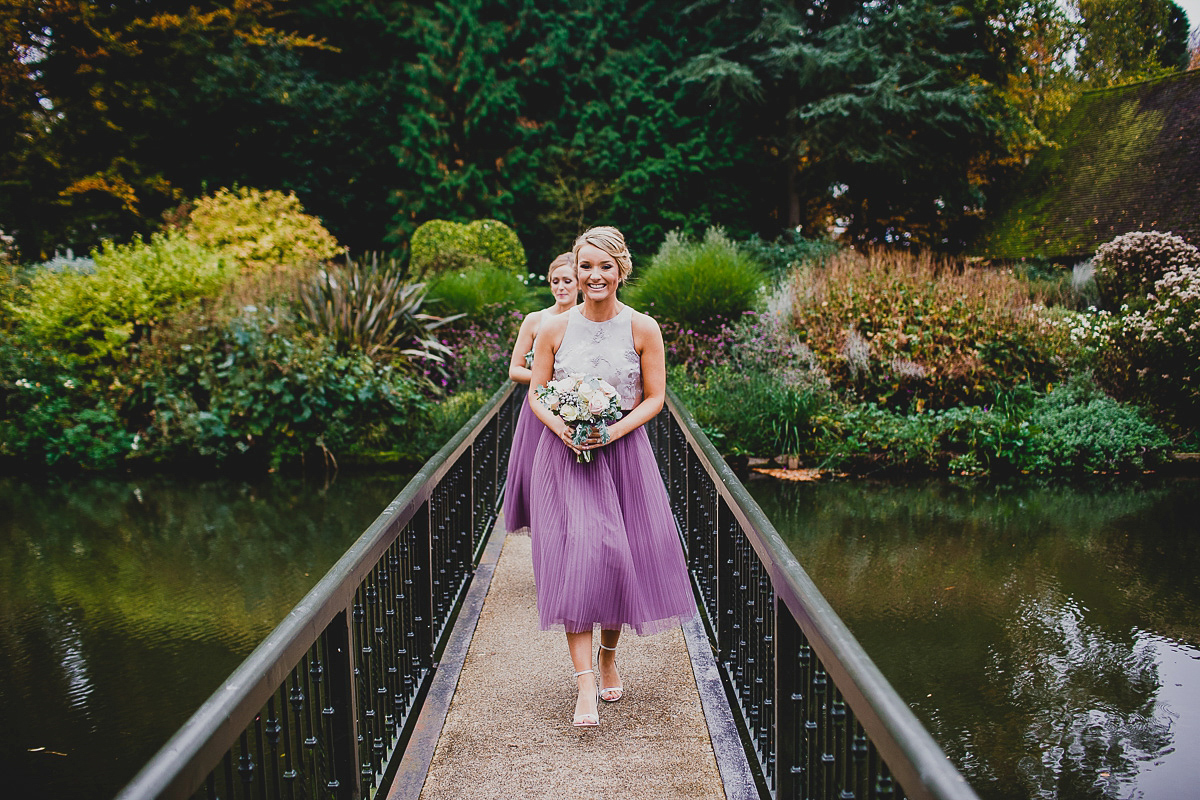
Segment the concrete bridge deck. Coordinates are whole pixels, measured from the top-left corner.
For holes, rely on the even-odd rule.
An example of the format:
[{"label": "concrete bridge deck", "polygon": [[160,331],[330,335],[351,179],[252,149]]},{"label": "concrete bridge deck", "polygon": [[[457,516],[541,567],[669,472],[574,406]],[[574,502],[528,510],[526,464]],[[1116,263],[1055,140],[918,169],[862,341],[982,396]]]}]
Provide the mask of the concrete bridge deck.
[{"label": "concrete bridge deck", "polygon": [[387,800],[428,800],[508,798],[746,798],[758,796],[700,622],[651,637],[623,636],[618,659],[626,692],[618,704],[601,703],[599,728],[575,728],[570,724],[575,698],[573,671],[562,633],[538,630],[529,536],[505,535],[501,518],[489,542]]}]

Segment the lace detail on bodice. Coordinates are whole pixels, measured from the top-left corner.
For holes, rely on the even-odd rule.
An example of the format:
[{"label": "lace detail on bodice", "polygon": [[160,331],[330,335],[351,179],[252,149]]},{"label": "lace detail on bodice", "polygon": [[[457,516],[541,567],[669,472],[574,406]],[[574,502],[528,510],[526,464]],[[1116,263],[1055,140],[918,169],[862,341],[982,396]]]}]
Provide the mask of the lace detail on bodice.
[{"label": "lace detail on bodice", "polygon": [[632,307],[626,306],[612,319],[596,323],[583,316],[579,306],[566,313],[570,314],[562,341],[555,355],[553,378],[557,381],[575,372],[600,377],[616,388],[622,399],[621,409],[628,410],[638,405],[644,397],[640,360],[634,345],[632,326]]}]

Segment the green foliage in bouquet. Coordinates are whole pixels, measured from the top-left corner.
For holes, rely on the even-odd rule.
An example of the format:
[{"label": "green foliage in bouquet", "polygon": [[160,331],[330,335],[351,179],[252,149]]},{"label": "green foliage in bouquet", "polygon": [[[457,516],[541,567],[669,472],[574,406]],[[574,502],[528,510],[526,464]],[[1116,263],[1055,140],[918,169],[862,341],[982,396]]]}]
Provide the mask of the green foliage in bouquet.
[{"label": "green foliage in bouquet", "polygon": [[634,272],[634,282],[623,291],[622,298],[632,306],[661,320],[692,326],[718,326],[724,321],[739,319],[743,313],[754,308],[766,279],[762,264],[729,239],[720,228],[709,228],[701,242],[691,241],[677,231],[668,234],[663,244],[642,273]]},{"label": "green foliage in bouquet", "polygon": [[254,188],[242,187],[234,190],[223,188],[213,194],[196,200],[182,229],[189,239],[204,247],[225,253],[243,268],[257,270],[329,259],[342,252],[342,248],[317,217],[307,214],[295,194],[273,190],[261,191]]},{"label": "green foliage in bouquet", "polygon": [[329,264],[318,270],[313,277],[301,285],[299,317],[314,330],[336,343],[342,353],[357,349],[370,357],[386,355],[393,360],[440,362],[449,352],[434,332],[447,322],[447,318],[425,313],[422,309],[428,297],[424,283],[408,281],[395,263],[382,262],[376,257],[368,261],[347,259],[343,264]]},{"label": "green foliage in bouquet", "polygon": [[159,322],[218,294],[233,272],[230,260],[224,255],[195,243],[180,233],[155,234],[147,242],[136,236],[128,245],[106,243],[94,253],[95,274],[42,270],[30,282],[27,305],[14,307],[24,329],[39,341],[79,356],[89,363],[125,359],[129,344],[144,337]]}]

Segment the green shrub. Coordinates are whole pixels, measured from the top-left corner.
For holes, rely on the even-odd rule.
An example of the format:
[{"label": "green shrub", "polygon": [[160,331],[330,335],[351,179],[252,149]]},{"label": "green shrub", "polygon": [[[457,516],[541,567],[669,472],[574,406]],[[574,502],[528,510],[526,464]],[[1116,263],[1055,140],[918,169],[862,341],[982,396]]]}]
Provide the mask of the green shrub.
[{"label": "green shrub", "polygon": [[1026,381],[1045,386],[1057,378],[1058,366],[1048,324],[1021,281],[1007,271],[958,267],[926,257],[876,251],[866,256],[843,250],[824,267],[800,272],[783,288],[790,293],[791,322],[798,336],[810,347],[836,388],[857,403],[871,402],[902,410],[992,403],[997,394]]},{"label": "green shrub", "polygon": [[272,321],[249,313],[227,330],[216,331],[199,345],[184,345],[177,362],[146,376],[130,405],[144,422],[142,451],[149,457],[166,462],[200,456],[211,464],[241,463],[257,468],[320,463],[336,464],[337,455],[362,447],[364,437],[402,442],[425,412],[426,403],[419,390],[420,380],[376,363],[360,351],[340,353],[332,341],[316,337],[294,339],[272,332]]},{"label": "green shrub", "polygon": [[28,467],[103,469],[114,467],[136,447],[136,437],[126,429],[112,399],[97,384],[87,382],[70,360],[37,345],[0,331],[0,456],[15,460]]},{"label": "green shrub", "polygon": [[39,340],[93,362],[124,359],[128,354],[128,344],[141,338],[164,319],[219,293],[232,273],[226,256],[196,244],[179,233],[153,235],[148,242],[137,238],[125,246],[107,242],[93,254],[96,267],[95,274],[41,271],[31,280],[27,305],[16,308],[25,329]]},{"label": "green shrub", "polygon": [[689,241],[677,232],[672,232],[635,282],[623,291],[622,298],[631,305],[660,319],[694,327],[715,328],[725,322],[739,319],[743,313],[753,308],[765,281],[763,266],[744,252],[718,228],[711,228],[700,243]]},{"label": "green shrub", "polygon": [[420,438],[416,455],[423,460],[430,458],[457,433],[488,398],[496,387],[489,390],[480,388],[463,390],[431,406],[428,412],[423,433]]},{"label": "green shrub", "polygon": [[499,221],[492,219],[470,221],[466,226],[466,236],[471,252],[479,255],[494,265],[522,277],[526,274],[527,259],[523,246],[518,236],[510,227]]},{"label": "green shrub", "polygon": [[514,310],[525,311],[532,310],[529,293],[523,281],[511,272],[490,264],[482,264],[460,271],[442,273],[431,279],[429,290],[429,305],[443,315],[461,314],[476,320],[501,312]]},{"label": "green shrub", "polygon": [[700,378],[691,377],[680,367],[672,368],[669,381],[704,430],[722,452],[737,455],[770,456],[781,454],[795,455],[809,451],[815,434],[813,421],[828,401],[827,395],[820,387],[786,383],[783,376],[772,372],[742,369],[730,363],[706,369]]},{"label": "green shrub", "polygon": [[431,220],[424,223],[414,232],[410,242],[410,268],[417,274],[465,271],[484,262],[523,278],[526,270],[526,257],[522,244],[514,231],[502,222],[488,219],[462,224],[444,220]]},{"label": "green shrub", "polygon": [[782,280],[796,270],[814,266],[820,266],[842,249],[840,245],[829,239],[805,239],[797,235],[793,236],[784,234],[773,241],[766,241],[755,235],[749,239],[738,244],[739,248],[751,258],[763,265],[768,275],[775,281]]},{"label": "green shrub", "polygon": [[1200,268],[1200,250],[1173,234],[1151,231],[1126,233],[1100,246],[1093,261],[1095,280],[1105,307],[1116,311],[1122,304],[1128,304],[1136,309],[1143,309],[1148,305],[1146,297],[1153,289],[1155,283],[1168,273],[1187,267]]},{"label": "green shrub", "polygon": [[1088,381],[1076,380],[1039,398],[1034,404],[1029,424],[1040,432],[1036,450],[1041,462],[1052,468],[1080,471],[1105,471],[1140,470],[1152,467],[1161,460],[1171,442],[1164,432],[1143,417],[1137,409],[1110,398]]},{"label": "green shrub", "polygon": [[522,312],[494,306],[483,317],[462,319],[445,332],[442,340],[454,353],[448,360],[448,372],[440,385],[454,392],[480,390],[490,394],[507,381],[511,351],[524,316]]},{"label": "green shrub", "polygon": [[410,241],[410,270],[419,275],[464,269],[479,260],[479,256],[471,253],[465,226],[459,223],[438,219],[426,221],[414,231]]},{"label": "green shrub", "polygon": [[427,314],[421,309],[427,298],[425,283],[407,281],[396,264],[381,264],[377,258],[368,262],[347,260],[344,264],[328,264],[300,287],[300,317],[314,330],[337,344],[342,353],[358,349],[370,357],[386,354],[393,359],[441,362],[448,352],[435,333],[448,319]]},{"label": "green shrub", "polygon": [[822,423],[822,436],[815,449],[825,465],[835,467],[890,467],[908,470],[989,473],[1031,472],[1040,474],[1140,470],[1153,466],[1163,458],[1170,441],[1160,429],[1143,419],[1137,409],[1109,398],[1084,377],[1041,395],[1027,388],[1010,394],[1005,404],[993,407],[966,406],[913,414],[896,413],[873,404],[835,409]]},{"label": "green shrub", "polygon": [[188,238],[206,248],[222,251],[244,268],[254,270],[329,259],[344,250],[316,217],[305,213],[298,199],[291,193],[242,187],[235,190],[222,188],[214,194],[197,199],[183,229]]}]

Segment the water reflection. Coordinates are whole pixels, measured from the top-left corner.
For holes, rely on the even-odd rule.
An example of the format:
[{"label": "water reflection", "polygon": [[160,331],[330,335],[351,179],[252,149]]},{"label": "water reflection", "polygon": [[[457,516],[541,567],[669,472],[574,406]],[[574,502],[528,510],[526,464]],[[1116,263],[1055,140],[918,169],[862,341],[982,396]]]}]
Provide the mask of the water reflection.
[{"label": "water reflection", "polygon": [[346,476],[327,486],[277,478],[257,482],[151,479],[75,481],[51,485],[0,478],[0,721],[0,773],[5,776],[5,795],[56,798],[107,798],[112,796],[278,622],[403,487],[404,476]]},{"label": "water reflection", "polygon": [[1081,486],[993,486],[932,482],[910,485],[851,482],[820,484],[750,483],[750,489],[820,588],[883,671],[984,798],[1195,797],[1189,753],[1200,752],[1200,525],[1200,484],[1194,481],[1092,484]]}]

